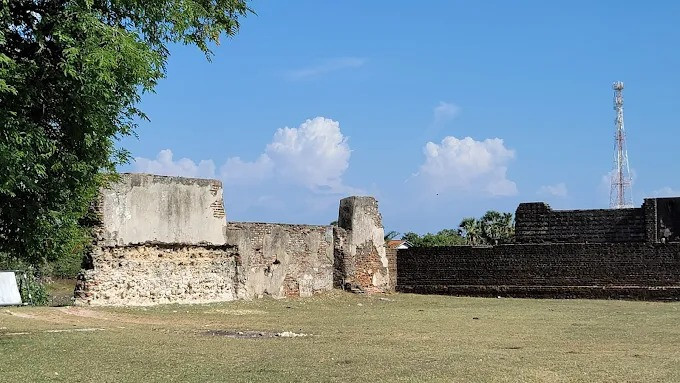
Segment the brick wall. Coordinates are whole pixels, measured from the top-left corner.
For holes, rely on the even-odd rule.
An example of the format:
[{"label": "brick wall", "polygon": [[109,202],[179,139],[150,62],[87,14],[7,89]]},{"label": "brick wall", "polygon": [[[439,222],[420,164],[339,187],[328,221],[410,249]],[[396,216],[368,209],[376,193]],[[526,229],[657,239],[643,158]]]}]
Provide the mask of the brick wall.
[{"label": "brick wall", "polygon": [[503,245],[484,248],[464,246],[448,247],[414,248],[397,251],[397,290],[403,292],[466,295],[549,297],[584,297],[588,298],[609,297],[660,299],[680,299],[680,244],[611,243],[607,244],[529,244]]},{"label": "brick wall", "polygon": [[647,240],[645,213],[644,208],[618,209],[577,210],[552,210],[546,203],[521,203],[516,212],[516,229],[515,239],[517,243],[572,243],[643,242]]},{"label": "brick wall", "polygon": [[386,248],[386,254],[388,261],[389,283],[389,291],[394,291],[396,287],[397,281],[397,254],[398,250],[393,248]]},{"label": "brick wall", "polygon": [[656,232],[656,242],[680,242],[680,198],[658,198],[651,200],[646,200],[645,204],[653,205],[654,213],[656,220],[651,221],[655,221],[656,225],[654,229],[649,231],[653,233]]}]

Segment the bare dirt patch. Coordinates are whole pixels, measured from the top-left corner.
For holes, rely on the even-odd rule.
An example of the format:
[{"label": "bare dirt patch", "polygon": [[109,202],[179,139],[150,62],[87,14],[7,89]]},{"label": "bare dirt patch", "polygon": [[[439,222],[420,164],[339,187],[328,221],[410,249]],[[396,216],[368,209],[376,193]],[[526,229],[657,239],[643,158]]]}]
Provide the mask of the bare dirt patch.
[{"label": "bare dirt patch", "polygon": [[307,334],[294,333],[289,331],[279,332],[250,331],[221,330],[210,330],[203,332],[203,335],[210,336],[216,336],[232,338],[239,339],[256,339],[279,338],[285,338],[304,337],[309,335]]},{"label": "bare dirt patch", "polygon": [[63,307],[56,309],[60,312],[67,315],[85,318],[100,320],[111,321],[135,324],[146,324],[161,325],[168,324],[169,322],[146,317],[138,316],[93,310],[80,307],[71,306],[69,307]]},{"label": "bare dirt patch", "polygon": [[264,310],[250,309],[213,309],[215,310],[204,311],[203,314],[223,314],[239,316],[248,315],[264,315],[268,313]]},{"label": "bare dirt patch", "polygon": [[15,312],[9,310],[5,310],[4,313],[21,318],[28,319],[38,319],[38,317],[32,314],[27,313],[23,313]]}]

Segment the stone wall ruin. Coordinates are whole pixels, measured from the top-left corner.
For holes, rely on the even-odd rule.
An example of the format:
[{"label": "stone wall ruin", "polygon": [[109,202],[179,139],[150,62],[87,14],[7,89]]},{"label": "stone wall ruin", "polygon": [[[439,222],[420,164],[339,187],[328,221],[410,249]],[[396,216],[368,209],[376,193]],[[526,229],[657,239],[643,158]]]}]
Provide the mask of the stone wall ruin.
[{"label": "stone wall ruin", "polygon": [[384,244],[384,230],[376,199],[369,197],[355,197],[344,198],[340,201],[338,227],[335,234],[337,245],[335,252],[336,272],[334,277],[336,286],[352,290],[357,290],[369,292],[384,292],[390,290],[390,284],[387,253]]},{"label": "stone wall ruin", "polygon": [[243,294],[245,298],[268,296],[279,298],[289,296],[307,297],[317,293],[332,289],[333,263],[333,241],[332,228],[328,226],[296,225],[280,224],[236,222],[228,222],[225,228],[226,242],[238,249],[243,282],[242,286]]},{"label": "stone wall ruin", "polygon": [[[390,290],[387,260],[383,243],[383,228],[375,199],[368,197],[351,197],[341,201],[339,221],[343,227],[241,222],[227,222],[223,203],[222,186],[220,181],[144,174],[121,174],[120,180],[102,191],[95,207],[99,221],[95,229],[95,240],[79,276],[75,292],[76,305],[147,305],[165,303],[203,303],[257,298],[267,296],[278,298],[295,296],[306,297],[332,289],[340,275],[355,289],[369,293],[381,292]],[[338,262],[338,254],[347,255],[343,262]]]}]

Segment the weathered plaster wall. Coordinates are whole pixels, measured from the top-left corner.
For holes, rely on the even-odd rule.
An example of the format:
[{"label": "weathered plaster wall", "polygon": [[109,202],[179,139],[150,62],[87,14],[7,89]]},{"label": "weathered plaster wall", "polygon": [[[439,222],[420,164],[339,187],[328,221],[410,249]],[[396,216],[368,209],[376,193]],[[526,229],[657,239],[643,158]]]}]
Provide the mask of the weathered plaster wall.
[{"label": "weathered plaster wall", "polygon": [[226,242],[238,249],[244,282],[239,297],[252,298],[267,295],[275,297],[296,296],[307,297],[317,293],[330,290],[333,286],[333,241],[332,228],[328,226],[296,225],[261,223],[229,222],[225,228]]},{"label": "weathered plaster wall", "polygon": [[216,180],[161,176],[146,174],[129,174],[121,174],[120,180],[101,192],[99,204],[99,212],[101,216],[101,232],[97,242],[103,246],[124,246],[145,243],[180,244],[204,244],[219,245],[224,244],[225,211],[223,207],[222,184]]},{"label": "weathered plaster wall", "polygon": [[146,174],[121,174],[120,180],[101,191],[96,208],[99,221],[92,250],[85,260],[85,268],[79,275],[75,293],[77,304],[104,305],[143,305],[163,303],[191,303],[236,300],[244,278],[239,274],[237,249],[225,244],[224,229],[226,224],[221,182],[213,180],[161,176]]},{"label": "weathered plaster wall", "polygon": [[384,231],[377,201],[372,197],[361,197],[353,196],[340,200],[338,226],[345,231],[336,233],[336,238],[342,240],[342,245],[336,245],[336,267],[341,270],[336,276],[336,284],[341,284],[346,288],[358,288],[368,293],[390,291],[390,284],[388,262],[384,245]]}]

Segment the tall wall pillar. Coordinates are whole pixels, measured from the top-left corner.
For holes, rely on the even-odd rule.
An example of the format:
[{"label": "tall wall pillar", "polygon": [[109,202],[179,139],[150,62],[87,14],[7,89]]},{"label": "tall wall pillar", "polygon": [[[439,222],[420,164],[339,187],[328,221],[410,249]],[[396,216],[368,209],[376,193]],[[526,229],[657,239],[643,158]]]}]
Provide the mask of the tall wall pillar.
[{"label": "tall wall pillar", "polygon": [[657,199],[645,199],[642,208],[644,212],[645,220],[645,224],[646,242],[651,243],[658,243],[658,229],[657,206]]},{"label": "tall wall pillar", "polygon": [[335,269],[334,278],[335,285],[347,289],[373,293],[386,292],[391,289],[390,284],[388,261],[384,244],[384,231],[377,201],[372,197],[361,197],[354,196],[341,199],[339,209],[338,225],[334,234],[335,250],[334,265]]}]

